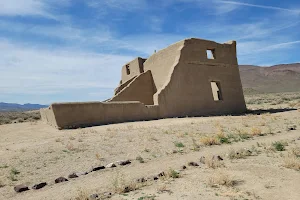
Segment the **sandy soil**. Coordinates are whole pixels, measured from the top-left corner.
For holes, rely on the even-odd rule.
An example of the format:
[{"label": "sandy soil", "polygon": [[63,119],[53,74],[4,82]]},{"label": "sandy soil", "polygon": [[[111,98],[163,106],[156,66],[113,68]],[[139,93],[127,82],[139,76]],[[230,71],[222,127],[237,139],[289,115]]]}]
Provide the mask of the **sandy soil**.
[{"label": "sandy soil", "polygon": [[[267,110],[241,116],[227,116],[167,119],[144,122],[136,122],[102,126],[73,130],[57,130],[41,122],[14,124],[0,126],[0,199],[84,199],[88,196],[95,193],[100,194],[107,192],[113,193],[111,199],[259,199],[300,199],[300,175],[299,170],[286,167],[288,158],[292,155],[296,163],[300,162],[298,151],[300,147],[300,111],[295,109],[284,109],[289,106],[285,103],[281,105],[252,104],[248,106],[256,110],[262,108]],[[60,184],[54,184],[54,180],[61,176],[66,177],[73,172],[80,172],[87,171],[94,167],[125,159],[133,160],[130,165],[97,171]],[[49,186],[37,191],[32,190],[18,194],[13,190],[14,185],[23,184],[30,186],[45,180]],[[136,183],[136,179],[155,175],[163,171],[167,174],[178,170],[180,178],[172,178],[167,175],[156,181],[150,181],[142,184]],[[205,156],[209,161],[213,155],[219,155],[225,160],[217,162],[218,166],[213,169],[207,160],[205,165],[199,162],[201,156]],[[231,154],[234,150],[239,151],[246,148],[252,153],[241,159],[229,159]],[[210,146],[206,144],[208,138],[215,139],[223,136],[224,141],[217,145]],[[274,142],[284,143],[284,151],[275,150]],[[124,194],[120,190],[129,185],[135,190]],[[197,162],[201,166],[195,167],[186,165],[191,161]],[[143,158],[143,163],[136,160],[137,156]],[[232,184],[223,185],[224,179]],[[183,165],[188,167],[184,170],[180,170]]]}]

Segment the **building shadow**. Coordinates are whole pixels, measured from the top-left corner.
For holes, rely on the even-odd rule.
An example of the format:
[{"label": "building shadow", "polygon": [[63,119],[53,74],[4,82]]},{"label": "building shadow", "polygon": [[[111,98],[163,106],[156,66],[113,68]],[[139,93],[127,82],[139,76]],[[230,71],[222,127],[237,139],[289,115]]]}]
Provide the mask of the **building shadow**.
[{"label": "building shadow", "polygon": [[279,109],[275,109],[271,108],[273,109],[265,109],[251,110],[247,110],[245,114],[250,114],[259,115],[267,113],[272,113],[270,114],[277,113],[286,112],[291,111],[298,110],[294,108],[287,108]]}]

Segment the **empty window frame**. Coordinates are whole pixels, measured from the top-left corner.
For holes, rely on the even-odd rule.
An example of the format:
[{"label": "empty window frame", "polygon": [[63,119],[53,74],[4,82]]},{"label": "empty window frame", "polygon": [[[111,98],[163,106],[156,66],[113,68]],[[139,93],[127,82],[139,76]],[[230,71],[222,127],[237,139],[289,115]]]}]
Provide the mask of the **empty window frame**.
[{"label": "empty window frame", "polygon": [[207,55],[207,59],[216,59],[215,50],[216,49],[207,49],[206,51]]},{"label": "empty window frame", "polygon": [[126,65],[126,72],[128,76],[130,74],[130,70],[129,65]]},{"label": "empty window frame", "polygon": [[213,97],[214,101],[219,101],[223,100],[222,95],[220,83],[221,82],[211,81],[211,85]]}]

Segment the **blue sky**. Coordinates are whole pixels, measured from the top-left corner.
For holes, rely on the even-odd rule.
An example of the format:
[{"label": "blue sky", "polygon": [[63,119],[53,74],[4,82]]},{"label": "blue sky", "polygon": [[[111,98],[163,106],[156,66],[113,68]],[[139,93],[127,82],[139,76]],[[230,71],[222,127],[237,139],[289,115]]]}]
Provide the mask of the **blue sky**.
[{"label": "blue sky", "polygon": [[300,62],[299,52],[300,46],[300,2],[296,0],[239,0],[232,1],[222,0],[0,0],[0,102],[37,103],[49,104],[53,102],[78,101],[99,101],[109,98],[112,94],[120,79],[120,71],[123,64],[138,56],[147,57],[154,52],[182,39],[192,37],[197,37],[222,42],[230,40],[237,40],[238,46],[238,59],[240,64],[247,64],[267,66],[274,64]]}]

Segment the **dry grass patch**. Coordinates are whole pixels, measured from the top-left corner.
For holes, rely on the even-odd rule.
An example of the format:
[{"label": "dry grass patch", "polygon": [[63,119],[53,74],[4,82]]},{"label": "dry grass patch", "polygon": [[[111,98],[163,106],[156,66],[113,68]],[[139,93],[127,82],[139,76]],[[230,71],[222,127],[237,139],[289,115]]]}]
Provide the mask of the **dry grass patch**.
[{"label": "dry grass patch", "polygon": [[5,185],[1,179],[0,182],[0,188],[4,187]]},{"label": "dry grass patch", "polygon": [[40,113],[39,111],[25,111],[23,112],[0,112],[0,125],[5,124],[17,123],[28,122],[34,122],[40,119],[41,118]]},{"label": "dry grass patch", "polygon": [[214,136],[206,136],[202,138],[201,137],[200,142],[207,146],[218,145],[222,144],[221,143],[218,137]]},{"label": "dry grass patch", "polygon": [[251,150],[245,148],[237,150],[233,149],[230,149],[229,153],[227,155],[229,159],[243,159],[249,156],[256,155],[258,154],[258,150],[253,146]]},{"label": "dry grass patch", "polygon": [[216,187],[221,186],[231,187],[235,186],[237,182],[234,179],[234,178],[224,171],[222,171],[218,170],[218,171],[214,173],[211,177],[209,177],[208,181],[208,185],[212,187]]},{"label": "dry grass patch", "polygon": [[167,174],[168,177],[171,178],[175,178],[173,179],[177,178],[180,178],[180,173],[179,172],[175,170],[170,168]]},{"label": "dry grass patch", "polygon": [[262,136],[265,134],[263,134],[261,129],[257,127],[252,127],[251,131],[251,135],[254,136]]},{"label": "dry grass patch", "polygon": [[[219,160],[215,159],[211,156],[208,157],[208,155],[205,160],[205,163],[208,168],[217,169],[215,168],[225,167],[224,163]],[[207,159],[208,158],[210,159]]]},{"label": "dry grass patch", "polygon": [[284,159],[283,162],[284,162],[283,166],[287,168],[292,169],[299,171],[300,171],[300,147],[294,147],[296,148],[291,148],[288,154]]},{"label": "dry grass patch", "polygon": [[128,193],[129,192],[134,191],[144,186],[145,186],[146,183],[138,183],[133,181],[129,181],[129,178],[125,179],[124,175],[119,172],[117,172],[113,178],[112,183],[112,189],[113,193],[120,194]]},{"label": "dry grass patch", "polygon": [[284,158],[284,162],[283,166],[287,168],[292,169],[299,171],[300,171],[300,159],[298,157],[290,155],[291,156],[288,156]]},{"label": "dry grass patch", "polygon": [[77,193],[76,197],[75,197],[70,200],[90,200],[89,195],[87,191],[82,189],[79,189],[78,194]]}]

